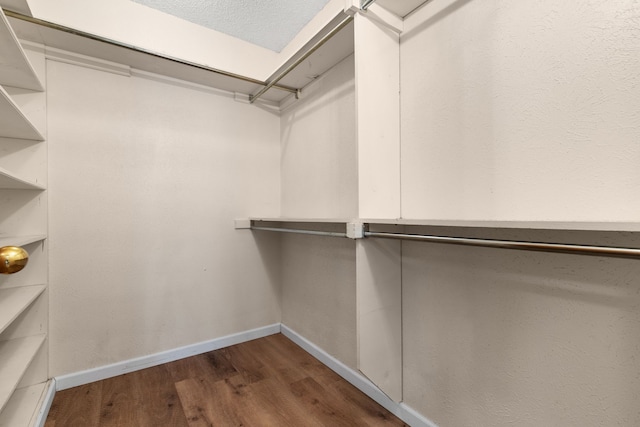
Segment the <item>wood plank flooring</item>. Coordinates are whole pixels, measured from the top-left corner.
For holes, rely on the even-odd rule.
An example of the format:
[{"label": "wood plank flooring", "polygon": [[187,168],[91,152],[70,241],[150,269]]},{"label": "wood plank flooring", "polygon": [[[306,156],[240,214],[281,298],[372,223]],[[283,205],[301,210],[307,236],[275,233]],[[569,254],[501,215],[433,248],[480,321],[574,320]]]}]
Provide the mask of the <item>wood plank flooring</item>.
[{"label": "wood plank flooring", "polygon": [[44,427],[104,427],[108,426],[161,427],[266,426],[406,426],[402,422],[284,336],[278,334],[223,349],[93,383],[57,392]]}]

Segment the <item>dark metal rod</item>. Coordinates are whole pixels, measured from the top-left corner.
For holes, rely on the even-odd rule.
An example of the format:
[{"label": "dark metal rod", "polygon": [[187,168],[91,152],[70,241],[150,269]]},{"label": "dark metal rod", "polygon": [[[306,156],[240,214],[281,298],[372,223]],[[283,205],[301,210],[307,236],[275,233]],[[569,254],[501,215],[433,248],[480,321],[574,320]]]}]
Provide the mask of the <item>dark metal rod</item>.
[{"label": "dark metal rod", "polygon": [[470,238],[423,235],[377,232],[371,232],[365,231],[364,236],[369,237],[418,241],[437,243],[453,244],[470,246],[524,250],[575,254],[629,258],[640,259],[640,249],[632,248],[623,248],[600,246],[531,242]]},{"label": "dark metal rod", "polygon": [[287,67],[275,77],[268,80],[267,85],[254,95],[249,95],[250,103],[254,103],[259,98],[266,92],[300,64],[319,48],[323,45],[343,28],[353,20],[353,16],[348,16],[343,20],[333,29],[323,37],[300,57],[300,58]]},{"label": "dark metal rod", "polygon": [[313,235],[325,236],[338,237],[347,237],[346,233],[335,232],[319,231],[285,228],[269,227],[251,226],[252,231],[253,230],[270,231],[288,233],[302,234]]},{"label": "dark metal rod", "polygon": [[[44,20],[25,15],[5,9],[3,9],[6,16],[45,27],[75,35],[85,38],[142,53],[152,56],[203,70],[250,83],[264,86],[268,83],[259,80],[210,67],[145,49],[107,38],[88,33]],[[273,87],[277,89],[293,93],[297,93],[298,89],[292,87],[274,84],[270,84],[269,88]]]}]

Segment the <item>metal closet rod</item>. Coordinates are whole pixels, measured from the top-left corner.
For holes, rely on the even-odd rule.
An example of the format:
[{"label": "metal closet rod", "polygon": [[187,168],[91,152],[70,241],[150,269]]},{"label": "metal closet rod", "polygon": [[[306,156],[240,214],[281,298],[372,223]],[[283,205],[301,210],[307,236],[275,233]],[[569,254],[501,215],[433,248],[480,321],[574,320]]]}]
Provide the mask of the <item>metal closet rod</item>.
[{"label": "metal closet rod", "polygon": [[376,1],[377,0],[361,0],[361,7],[359,7],[363,10],[367,10],[370,5]]},{"label": "metal closet rod", "polygon": [[74,35],[115,46],[142,53],[155,57],[207,71],[227,77],[258,85],[264,86],[269,85],[269,88],[274,88],[292,93],[298,93],[298,89],[282,85],[272,84],[248,77],[206,66],[149,50],[117,41],[78,30],[58,24],[25,15],[11,10],[3,9],[6,16],[10,17]]},{"label": "metal closet rod", "polygon": [[504,240],[469,238],[453,237],[429,235],[422,235],[365,231],[364,236],[369,237],[418,241],[436,243],[453,244],[469,246],[510,249],[574,254],[640,259],[640,249],[632,248],[625,248],[602,246],[581,245],[535,242],[514,241]]},{"label": "metal closet rod", "polygon": [[317,42],[299,58],[281,72],[275,77],[269,79],[265,87],[261,89],[257,94],[249,96],[250,103],[254,103],[259,98],[266,92],[300,64],[335,35],[343,28],[353,20],[353,16],[348,16],[339,23],[339,24],[324,36]]},{"label": "metal closet rod", "polygon": [[[493,248],[572,254],[640,259],[640,249],[603,246],[568,244],[503,240],[430,235],[378,232],[364,231],[363,236],[367,238],[380,238],[405,240],[458,245]],[[346,233],[287,228],[252,226],[251,230],[258,230],[335,237],[349,237]]]}]

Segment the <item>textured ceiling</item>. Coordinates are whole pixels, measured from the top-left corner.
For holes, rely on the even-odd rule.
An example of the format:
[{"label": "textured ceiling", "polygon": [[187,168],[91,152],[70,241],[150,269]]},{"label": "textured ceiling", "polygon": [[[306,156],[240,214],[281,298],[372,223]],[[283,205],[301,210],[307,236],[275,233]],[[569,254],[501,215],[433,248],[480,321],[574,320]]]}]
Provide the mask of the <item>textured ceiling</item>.
[{"label": "textured ceiling", "polygon": [[216,30],[279,53],[311,19],[327,4],[330,0],[131,0],[135,2],[205,27]]}]

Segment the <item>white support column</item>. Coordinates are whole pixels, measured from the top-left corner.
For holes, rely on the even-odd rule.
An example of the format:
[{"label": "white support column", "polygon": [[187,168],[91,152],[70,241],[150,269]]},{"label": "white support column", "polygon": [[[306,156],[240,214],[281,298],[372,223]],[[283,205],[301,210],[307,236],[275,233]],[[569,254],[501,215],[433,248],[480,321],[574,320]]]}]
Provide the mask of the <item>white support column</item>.
[{"label": "white support column", "polygon": [[399,103],[399,34],[391,26],[381,24],[378,13],[375,20],[369,19],[369,12],[355,15],[355,66],[359,196],[359,217],[364,218],[400,218],[400,142]]},{"label": "white support column", "polygon": [[[373,5],[369,11],[355,14],[355,65],[358,166],[359,218],[397,218],[401,217],[400,204],[399,41],[400,21],[384,19],[386,11]],[[358,369],[395,402],[402,402],[402,329],[401,242],[360,239],[357,243],[356,258],[358,349]]]}]

